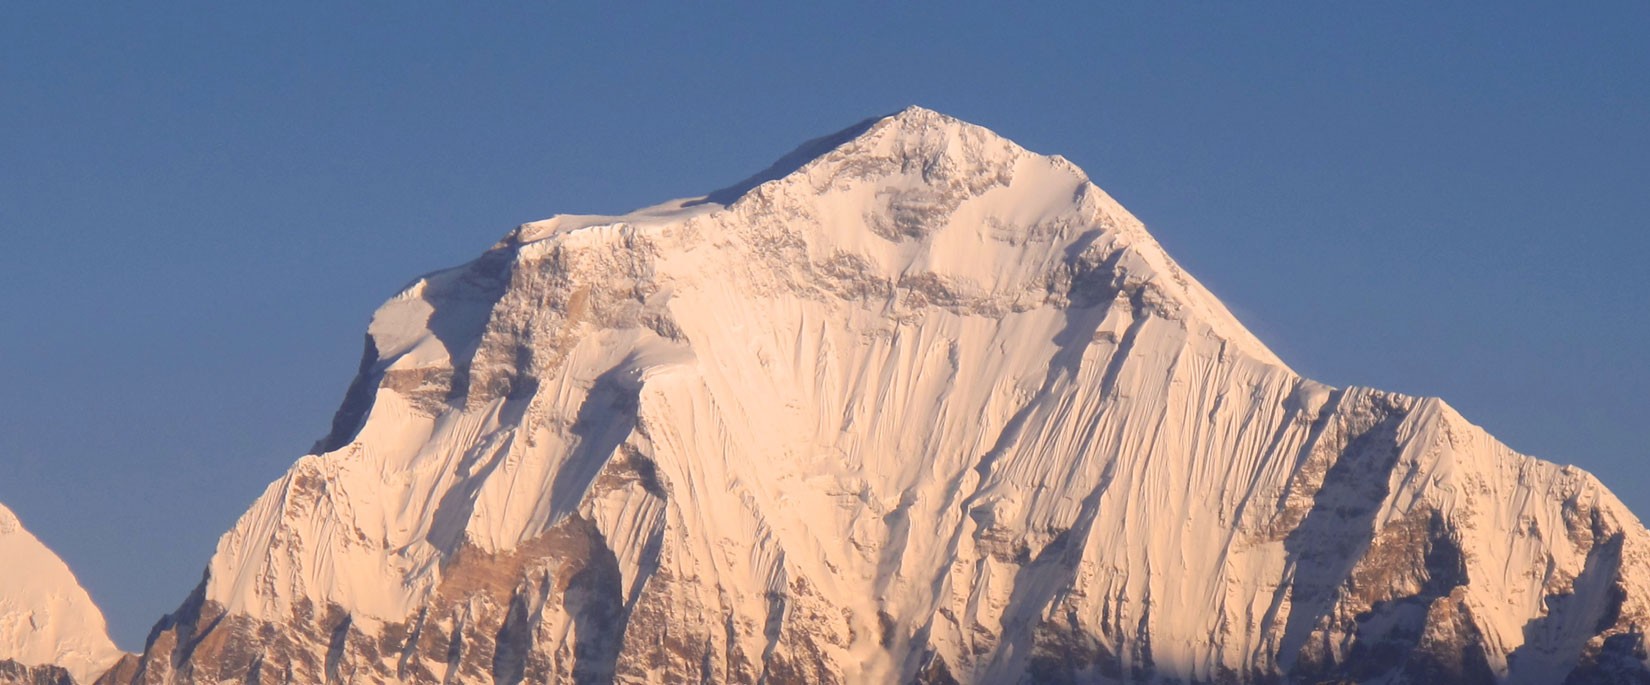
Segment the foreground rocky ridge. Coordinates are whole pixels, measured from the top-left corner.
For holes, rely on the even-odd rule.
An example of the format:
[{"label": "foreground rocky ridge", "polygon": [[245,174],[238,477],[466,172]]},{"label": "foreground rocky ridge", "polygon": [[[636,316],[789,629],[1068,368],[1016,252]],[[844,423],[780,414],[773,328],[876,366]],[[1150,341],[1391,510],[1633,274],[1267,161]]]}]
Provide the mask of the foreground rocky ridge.
[{"label": "foreground rocky ridge", "polygon": [[118,665],[102,682],[1150,682],[1646,682],[1647,534],[1633,515],[1588,474],[1513,453],[1441,402],[1360,388],[1334,389],[1296,376],[1165,254],[1137,221],[1063,158],[1034,155],[985,130],[915,107],[812,143],[747,185],[618,217],[561,217],[522,226],[474,263],[420,279],[374,315],[362,366],[328,437],[270,488],[222,540],[199,590],[156,628],[142,657]]}]

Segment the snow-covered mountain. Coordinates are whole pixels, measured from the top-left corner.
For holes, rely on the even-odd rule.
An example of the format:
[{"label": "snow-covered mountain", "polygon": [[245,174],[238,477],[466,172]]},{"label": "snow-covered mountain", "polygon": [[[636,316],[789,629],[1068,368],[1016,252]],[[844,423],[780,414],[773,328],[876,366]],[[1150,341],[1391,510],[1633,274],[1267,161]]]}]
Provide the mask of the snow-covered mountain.
[{"label": "snow-covered mountain", "polygon": [[372,316],[362,366],[327,437],[268,489],[220,543],[197,593],[158,626],[141,661],[110,682],[739,682],[1304,681],[1471,682],[1646,681],[1650,535],[1591,475],[1514,453],[1438,400],[1324,385],[1297,376],[1165,253],[1135,218],[1065,159],[1031,153],[985,129],[916,107],[813,142],[739,187],[618,216],[561,216],[521,226],[472,263],[420,278]]},{"label": "snow-covered mountain", "polygon": [[122,656],[107,635],[103,616],[62,560],[23,527],[12,511],[0,504],[0,683],[62,683],[67,676],[81,683],[89,683]]}]

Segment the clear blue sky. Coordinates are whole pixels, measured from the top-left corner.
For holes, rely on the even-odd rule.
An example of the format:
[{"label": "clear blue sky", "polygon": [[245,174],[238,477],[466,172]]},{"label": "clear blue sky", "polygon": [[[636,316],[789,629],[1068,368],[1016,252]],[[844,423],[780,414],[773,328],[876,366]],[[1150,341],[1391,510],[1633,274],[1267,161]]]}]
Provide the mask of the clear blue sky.
[{"label": "clear blue sky", "polygon": [[369,312],[416,274],[471,259],[517,223],[565,212],[613,212],[719,188],[761,168],[803,140],[915,102],[989,127],[1037,151],[1065,154],[1141,217],[1163,244],[1299,371],[1324,381],[1441,396],[1518,450],[1592,469],[1639,513],[1650,513],[1650,304],[1650,4],[1637,1],[1538,6],[1515,3],[1330,3],[995,7],[876,3],[843,8],[623,5],[605,11],[496,3],[306,4],[7,3],[0,6],[0,498],[68,561],[108,615],[116,641],[130,650],[196,583],[219,534],[325,430],[355,368]]}]

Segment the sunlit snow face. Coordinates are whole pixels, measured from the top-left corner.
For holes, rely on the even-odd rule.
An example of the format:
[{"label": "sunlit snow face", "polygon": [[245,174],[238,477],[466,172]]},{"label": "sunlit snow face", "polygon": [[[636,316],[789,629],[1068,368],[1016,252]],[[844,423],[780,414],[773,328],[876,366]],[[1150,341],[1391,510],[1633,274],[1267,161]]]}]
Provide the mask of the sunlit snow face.
[{"label": "sunlit snow face", "polygon": [[[1479,650],[1500,673],[1563,580],[1596,590],[1625,579],[1578,580],[1612,538],[1643,549],[1646,535],[1586,476],[1512,453],[1437,400],[1318,384],[1295,375],[1161,249],[1140,223],[1064,159],[1036,155],[981,129],[916,107],[870,124],[734,194],[715,193],[616,216],[562,216],[522,226],[475,262],[425,277],[374,315],[361,374],[322,449],[299,460],[220,541],[197,614],[223,618],[182,655],[163,648],[145,658],[160,665],[182,657],[235,673],[252,667],[232,635],[277,633],[302,679],[326,680],[318,665],[350,663],[382,680],[545,668],[540,680],[571,679],[577,668],[630,669],[657,680],[756,680],[758,672],[803,674],[799,680],[907,680],[918,663],[973,682],[1131,672],[1197,681],[1339,668],[1310,649],[1375,634],[1423,635]],[[1636,587],[1623,598],[1613,630],[1634,626],[1647,594]],[[1512,535],[1508,519],[1548,534]],[[383,644],[403,655],[392,667]]]}]

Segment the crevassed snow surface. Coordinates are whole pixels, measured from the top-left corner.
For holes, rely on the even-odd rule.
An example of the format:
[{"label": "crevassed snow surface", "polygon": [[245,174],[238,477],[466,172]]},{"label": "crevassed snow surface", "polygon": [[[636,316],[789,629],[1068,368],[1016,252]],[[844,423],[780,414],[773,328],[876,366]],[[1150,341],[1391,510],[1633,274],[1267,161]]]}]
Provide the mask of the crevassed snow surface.
[{"label": "crevassed snow surface", "polygon": [[13,660],[26,666],[61,665],[79,682],[89,683],[119,658],[121,653],[108,637],[103,616],[63,562],[23,527],[11,510],[0,504],[0,660]]},{"label": "crevassed snow surface", "polygon": [[[960,681],[996,682],[1047,667],[1133,679],[1239,680],[1348,663],[1369,645],[1395,645],[1401,655],[1459,642],[1476,650],[1460,672],[1531,682],[1563,676],[1615,634],[1633,634],[1645,614],[1645,530],[1590,475],[1513,453],[1441,402],[1359,388],[1335,389],[1298,377],[1162,250],[1139,222],[1065,159],[1031,153],[987,130],[914,107],[844,134],[777,178],[733,192],[673,202],[621,216],[562,216],[521,226],[476,262],[420,279],[373,315],[367,359],[330,436],[269,488],[218,545],[202,596],[230,616],[279,627],[337,612],[349,621],[321,628],[310,661],[371,679],[467,677],[463,657],[419,652],[420,630],[460,630],[494,610],[501,656],[515,603],[540,596],[530,646],[545,657],[475,668],[529,669],[573,659],[596,624],[616,651],[601,667],[634,680],[800,676],[882,681],[944,671]],[[503,599],[477,599],[475,574],[453,579],[462,559],[502,559],[570,529],[581,521],[615,572],[613,625],[556,609],[515,566],[486,577]],[[407,633],[400,655],[342,649],[358,633],[374,645]],[[544,581],[551,597],[571,581]]]}]

